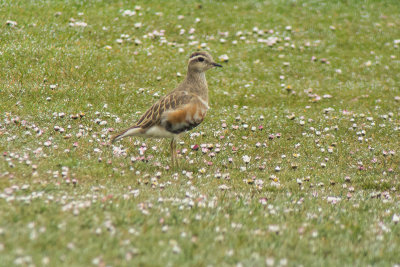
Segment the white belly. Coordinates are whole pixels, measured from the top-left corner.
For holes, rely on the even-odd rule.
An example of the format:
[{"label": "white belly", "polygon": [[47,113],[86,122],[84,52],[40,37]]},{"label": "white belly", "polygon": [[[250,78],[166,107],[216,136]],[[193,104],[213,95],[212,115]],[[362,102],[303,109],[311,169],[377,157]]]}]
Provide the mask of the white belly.
[{"label": "white belly", "polygon": [[166,130],[162,127],[158,126],[153,126],[149,128],[142,136],[146,137],[159,138],[173,138],[177,135]]}]

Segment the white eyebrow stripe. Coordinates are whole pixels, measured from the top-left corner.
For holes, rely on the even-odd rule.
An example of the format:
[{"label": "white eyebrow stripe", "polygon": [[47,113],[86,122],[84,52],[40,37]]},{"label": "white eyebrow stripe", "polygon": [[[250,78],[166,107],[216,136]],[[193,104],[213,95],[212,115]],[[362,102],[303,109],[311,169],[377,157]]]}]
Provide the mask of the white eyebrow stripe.
[{"label": "white eyebrow stripe", "polygon": [[192,58],[191,56],[190,61],[193,61],[199,59],[201,57],[205,59],[206,60],[211,60],[206,56],[202,55],[198,55],[193,57]]}]

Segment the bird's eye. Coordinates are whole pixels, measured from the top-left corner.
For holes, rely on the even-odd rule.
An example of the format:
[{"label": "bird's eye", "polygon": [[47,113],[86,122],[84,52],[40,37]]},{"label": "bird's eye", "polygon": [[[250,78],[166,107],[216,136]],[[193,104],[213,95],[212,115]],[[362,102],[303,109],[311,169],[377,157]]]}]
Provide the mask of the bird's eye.
[{"label": "bird's eye", "polygon": [[198,59],[199,62],[203,62],[204,60],[205,59],[201,57],[199,58]]}]

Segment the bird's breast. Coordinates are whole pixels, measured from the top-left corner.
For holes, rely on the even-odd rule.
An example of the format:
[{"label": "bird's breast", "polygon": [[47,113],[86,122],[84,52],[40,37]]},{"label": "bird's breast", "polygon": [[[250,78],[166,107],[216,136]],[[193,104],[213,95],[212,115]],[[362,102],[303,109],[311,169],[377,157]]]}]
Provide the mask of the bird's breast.
[{"label": "bird's breast", "polygon": [[168,112],[165,116],[163,122],[162,120],[162,125],[169,131],[175,134],[178,134],[182,132],[190,130],[199,125],[204,119],[206,115],[208,107],[199,101],[200,102],[196,102],[188,104],[177,110]]}]

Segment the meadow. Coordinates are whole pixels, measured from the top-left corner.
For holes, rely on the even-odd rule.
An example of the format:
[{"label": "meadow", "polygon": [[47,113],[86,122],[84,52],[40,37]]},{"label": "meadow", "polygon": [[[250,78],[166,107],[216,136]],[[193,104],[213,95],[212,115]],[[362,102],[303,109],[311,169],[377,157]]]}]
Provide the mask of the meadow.
[{"label": "meadow", "polygon": [[[400,2],[396,0],[332,1],[299,0],[241,1],[55,1],[2,0],[0,7],[0,266],[370,266],[400,266]],[[207,50],[224,67],[210,70],[206,74],[209,87],[210,109],[204,122],[193,130],[182,135],[178,143],[180,167],[170,167],[169,140],[127,138],[110,146],[110,136],[131,125],[152,103],[171,90],[184,78],[189,55],[196,50]]]}]

